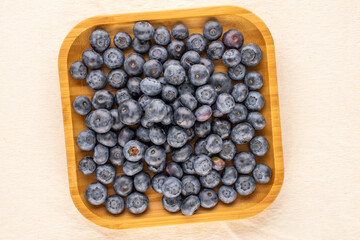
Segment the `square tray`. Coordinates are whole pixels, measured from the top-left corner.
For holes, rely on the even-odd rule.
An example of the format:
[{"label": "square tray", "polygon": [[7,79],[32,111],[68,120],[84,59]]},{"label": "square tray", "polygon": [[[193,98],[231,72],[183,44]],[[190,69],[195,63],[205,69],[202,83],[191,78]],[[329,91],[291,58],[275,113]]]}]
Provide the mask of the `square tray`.
[{"label": "square tray", "polygon": [[[92,222],[101,226],[114,229],[125,229],[202,222],[231,220],[251,217],[263,211],[275,200],[282,186],[284,172],[277,84],[274,45],[270,32],[264,23],[253,13],[242,8],[231,6],[215,7],[126,14],[98,16],[86,19],[74,27],[66,37],[61,47],[58,60],[62,102],[70,193],[75,205],[82,215]],[[270,182],[264,185],[258,184],[254,193],[249,196],[243,197],[238,195],[236,201],[229,205],[219,202],[215,208],[210,210],[201,208],[192,216],[184,216],[180,213],[172,214],[163,209],[161,202],[162,195],[156,193],[150,188],[146,193],[150,201],[150,205],[146,212],[140,215],[134,215],[125,210],[122,214],[115,216],[108,213],[103,205],[99,206],[92,206],[85,200],[84,193],[86,186],[90,183],[96,181],[94,175],[88,176],[82,175],[77,166],[80,160],[91,153],[81,151],[76,144],[76,137],[80,131],[86,129],[83,116],[76,114],[72,107],[73,100],[79,95],[84,95],[90,98],[94,91],[87,86],[85,80],[74,80],[68,72],[73,61],[81,60],[81,53],[90,47],[88,39],[92,31],[100,27],[110,33],[111,39],[118,31],[124,31],[132,34],[132,27],[134,23],[141,20],[147,20],[156,27],[161,25],[171,29],[174,24],[183,23],[189,28],[190,33],[202,33],[202,27],[207,20],[218,20],[223,26],[224,32],[232,28],[238,29],[244,36],[244,44],[251,42],[258,44],[263,52],[263,58],[259,65],[248,69],[260,72],[264,78],[264,85],[260,91],[265,97],[265,105],[261,112],[265,117],[267,124],[263,130],[255,132],[256,134],[265,136],[270,144],[269,152],[263,157],[256,157],[257,163],[265,163],[269,165],[274,173]],[[215,64],[215,72],[227,72],[225,67],[219,59]],[[238,151],[249,150],[247,145],[236,146]],[[113,187],[109,186],[109,195],[114,194]],[[106,86],[106,88],[114,94],[116,90]],[[126,56],[133,51],[129,49],[124,51]],[[117,167],[117,175],[122,171],[121,167]],[[104,68],[106,75],[109,70]]]}]

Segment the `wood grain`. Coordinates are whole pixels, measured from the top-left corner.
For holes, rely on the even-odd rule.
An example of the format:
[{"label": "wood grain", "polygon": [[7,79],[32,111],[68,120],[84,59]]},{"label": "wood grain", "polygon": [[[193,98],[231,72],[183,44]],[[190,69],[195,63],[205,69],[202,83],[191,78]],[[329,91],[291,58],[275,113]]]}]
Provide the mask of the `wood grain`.
[{"label": "wood grain", "polygon": [[[254,14],[244,9],[232,6],[165,11],[159,12],[137,13],[92,17],[83,21],[73,28],[64,40],[59,53],[59,71],[67,156],[67,161],[70,191],[74,204],[83,216],[94,223],[104,227],[115,229],[138,228],[156,226],[202,222],[231,220],[251,217],[263,211],[275,200],[282,186],[284,172],[279,109],[276,73],[274,44],[270,32],[264,23]],[[260,92],[264,95],[266,102],[262,112],[266,119],[268,126],[255,134],[265,136],[270,142],[269,152],[263,157],[256,157],[257,162],[269,164],[273,171],[273,178],[268,184],[262,185],[258,184],[254,193],[246,197],[239,196],[235,202],[229,205],[220,203],[212,210],[201,209],[193,216],[184,216],[180,213],[171,214],[162,208],[161,201],[162,196],[149,189],[146,193],[150,200],[149,208],[144,214],[137,216],[133,215],[126,211],[115,217],[106,211],[104,206],[95,207],[87,203],[84,197],[84,190],[88,184],[95,181],[94,176],[83,176],[77,168],[78,163],[82,157],[92,153],[83,152],[75,144],[77,134],[85,128],[84,117],[76,114],[72,108],[72,101],[79,95],[92,96],[94,91],[87,87],[85,80],[74,80],[69,73],[70,66],[73,62],[81,59],[81,53],[90,47],[88,39],[94,29],[101,28],[109,32],[112,39],[118,31],[132,32],[132,26],[136,21],[145,20],[150,22],[156,27],[161,25],[169,28],[178,23],[184,23],[189,29],[190,33],[201,32],[205,22],[212,19],[219,21],[223,26],[224,32],[232,28],[238,29],[243,33],[246,43],[253,42],[259,45],[263,52],[263,59],[259,65],[248,69],[258,71],[263,75],[265,82]],[[215,62],[215,72],[226,72],[226,67],[219,61]],[[238,150],[248,150],[248,146],[238,146]],[[109,195],[114,193],[111,186],[109,186]],[[121,168],[117,168],[117,175],[123,172]],[[108,87],[105,88],[115,94],[115,90]],[[129,54],[132,50],[126,50],[125,55]],[[109,72],[104,68],[105,73]]]}]

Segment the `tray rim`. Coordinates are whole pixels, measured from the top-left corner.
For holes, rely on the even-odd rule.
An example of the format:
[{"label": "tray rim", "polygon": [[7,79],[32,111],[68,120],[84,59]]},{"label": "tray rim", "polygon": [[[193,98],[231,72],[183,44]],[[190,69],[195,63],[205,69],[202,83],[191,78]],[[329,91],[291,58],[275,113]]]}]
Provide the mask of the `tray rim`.
[{"label": "tray rim", "polygon": [[[284,168],[282,144],[277,80],[274,43],[270,31],[265,24],[257,15],[246,9],[237,6],[227,5],[221,6],[169,10],[145,12],[136,12],[120,14],[104,15],[100,15],[88,18],[82,21],[72,28],[63,41],[60,50],[58,60],[58,65],[61,95],[67,162],[69,184],[70,194],[74,204],[80,213],[88,220],[100,226],[112,229],[124,229],[172,225],[202,222],[225,221],[248,218],[256,215],[260,213],[270,206],[277,197],[282,187],[284,176]],[[72,117],[70,95],[69,80],[67,70],[67,61],[69,50],[75,38],[88,28],[101,24],[101,25],[112,24],[120,22],[131,22],[146,19],[150,20],[173,19],[180,17],[193,17],[195,12],[197,17],[213,15],[214,16],[227,14],[240,15],[255,25],[263,36],[265,42],[268,59],[269,89],[270,95],[272,135],[273,139],[274,157],[274,181],[269,192],[262,201],[244,211],[233,214],[223,215],[221,220],[213,219],[204,219],[200,221],[196,219],[190,220],[194,216],[189,217],[189,221],[163,222],[157,222],[152,225],[141,223],[134,225],[126,225],[119,222],[113,223],[111,219],[101,218],[89,210],[82,201],[78,189],[77,175],[76,168],[74,147],[75,143],[73,134]]]}]

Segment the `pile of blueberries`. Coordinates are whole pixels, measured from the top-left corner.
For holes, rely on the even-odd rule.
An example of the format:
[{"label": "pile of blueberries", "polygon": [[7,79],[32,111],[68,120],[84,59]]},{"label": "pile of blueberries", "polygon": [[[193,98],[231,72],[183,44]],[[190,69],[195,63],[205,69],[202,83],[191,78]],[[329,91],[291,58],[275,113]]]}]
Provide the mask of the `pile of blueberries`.
[{"label": "pile of blueberries", "polygon": [[[224,33],[222,25],[216,21],[207,21],[203,28],[203,34],[195,33],[190,35],[187,27],[181,24],[175,25],[171,31],[161,25],[155,29],[148,21],[136,22],[133,28],[134,39],[126,32],[118,32],[113,39],[114,47],[109,47],[112,40],[106,31],[98,29],[91,33],[90,40],[91,49],[85,50],[82,54],[82,61],[76,61],[71,65],[70,72],[74,79],[85,79],[88,86],[95,91],[91,99],[85,96],[77,96],[73,103],[74,111],[84,116],[87,129],[80,132],[77,137],[77,146],[84,151],[93,151],[93,156],[84,157],[79,163],[79,170],[86,175],[94,173],[98,182],[89,184],[85,191],[85,197],[91,205],[104,205],[111,214],[120,214],[126,207],[130,213],[141,214],[148,208],[149,200],[145,193],[151,186],[156,193],[163,194],[162,203],[165,209],[170,212],[181,212],[185,215],[193,215],[199,207],[212,208],[216,206],[219,200],[227,204],[234,202],[238,194],[242,196],[251,194],[255,189],[256,183],[265,184],[271,180],[272,170],[266,164],[256,164],[255,156],[265,156],[270,145],[264,136],[255,136],[255,131],[265,128],[265,119],[259,111],[264,107],[264,96],[258,91],[263,85],[264,80],[260,73],[253,71],[246,72],[246,67],[256,66],[262,58],[262,52],[258,45],[251,43],[243,45],[243,35],[237,30],[231,29]],[[221,60],[227,68],[227,73],[215,72],[213,61]],[[236,144],[249,144],[250,151],[236,152]],[[122,51],[131,47],[135,52],[126,57]],[[117,90],[114,96],[110,91],[103,89],[106,84]],[[107,187],[111,183],[116,194],[109,196]],[[116,166],[122,166],[123,174],[116,176]],[[111,70],[107,76],[101,69],[104,65]],[[155,173],[152,177],[144,170],[146,166],[150,172]],[[148,62],[142,55],[148,54]],[[195,140],[194,148],[189,142]],[[167,155],[172,157],[167,163]],[[213,189],[220,185],[217,192]],[[236,83],[233,87],[232,80]]]}]

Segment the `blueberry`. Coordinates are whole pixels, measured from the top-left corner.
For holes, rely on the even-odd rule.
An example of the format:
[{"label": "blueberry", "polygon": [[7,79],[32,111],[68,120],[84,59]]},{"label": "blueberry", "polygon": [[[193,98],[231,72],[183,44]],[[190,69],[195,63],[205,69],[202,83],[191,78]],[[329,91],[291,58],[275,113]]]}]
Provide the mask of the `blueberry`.
[{"label": "blueberry", "polygon": [[140,22],[136,22],[133,27],[133,32],[134,36],[138,38],[143,41],[149,40],[154,37],[154,32],[155,32],[153,27],[149,22],[143,21],[138,21]]},{"label": "blueberry", "polygon": [[241,60],[241,56],[239,51],[235,49],[228,49],[230,50],[226,50],[223,55],[222,58],[223,63],[228,67],[234,67],[239,64],[240,64]]},{"label": "blueberry", "polygon": [[141,192],[145,192],[149,189],[150,185],[151,179],[149,174],[145,172],[141,172],[137,174],[136,174],[134,178],[134,186],[136,190],[136,191]]},{"label": "blueberry", "polygon": [[191,155],[188,159],[188,160],[182,163],[183,172],[186,174],[195,174],[194,165],[194,161],[196,157],[195,155]]},{"label": "blueberry", "polygon": [[[180,60],[182,56],[186,50],[185,45],[182,41],[177,40],[173,40],[168,46],[167,49],[169,56],[174,59],[179,60]],[[165,69],[165,66],[164,67]]]},{"label": "blueberry", "polygon": [[193,85],[189,83],[184,83],[179,86],[178,87],[178,91],[180,95],[187,93],[193,95],[195,94],[195,89]]},{"label": "blueberry", "polygon": [[167,105],[166,104],[167,112],[167,113],[163,119],[162,118],[161,124],[165,125],[169,125],[173,123],[173,110],[171,106]]},{"label": "blueberry", "polygon": [[236,147],[234,143],[230,140],[228,139],[223,141],[223,147],[220,153],[219,154],[220,157],[226,161],[229,161],[233,159],[236,153]]},{"label": "blueberry", "polygon": [[210,41],[216,40],[220,38],[222,34],[223,30],[222,26],[219,22],[215,21],[209,21],[207,22],[206,22],[203,28],[203,33],[204,37]]},{"label": "blueberry", "polygon": [[237,65],[230,67],[229,67],[227,71],[229,76],[232,80],[238,81],[242,80],[245,76],[246,70],[245,66],[241,64],[237,64]]},{"label": "blueberry", "polygon": [[217,134],[218,135],[223,139],[227,138],[230,136],[231,130],[231,123],[225,119],[219,118],[215,118],[212,123],[212,129],[213,133]]},{"label": "blueberry", "polygon": [[190,109],[190,110],[194,110],[197,106],[198,103],[195,97],[189,93],[185,93],[180,95],[180,100],[183,106],[184,106]]},{"label": "blueberry", "polygon": [[190,157],[193,151],[193,149],[191,145],[190,144],[186,144],[186,145],[179,149],[173,150],[171,153],[171,158],[173,161],[181,163],[187,161]]},{"label": "blueberry", "polygon": [[167,177],[164,173],[160,173],[155,175],[152,177],[151,185],[154,191],[160,194],[164,193],[162,191],[162,186],[164,182]]},{"label": "blueberry", "polygon": [[126,85],[128,78],[126,72],[120,69],[117,69],[110,71],[108,75],[107,80],[108,84],[113,88],[118,89],[123,87]]},{"label": "blueberry", "polygon": [[242,45],[244,41],[243,35],[239,31],[234,29],[231,29],[224,33],[222,40],[225,46],[230,49],[232,48],[239,49]]},{"label": "blueberry", "polygon": [[141,126],[138,126],[136,129],[136,133],[135,131],[136,136],[140,141],[145,142],[150,142],[149,131],[150,130]]},{"label": "blueberry", "polygon": [[198,88],[197,89],[195,93],[196,99],[202,104],[212,105],[216,100],[217,96],[217,94],[214,87],[210,85],[205,85]]},{"label": "blueberry", "polygon": [[220,111],[218,109],[216,105],[212,105],[213,117],[218,117],[216,118],[221,117],[222,117],[226,114],[224,114]]},{"label": "blueberry", "polygon": [[265,103],[265,100],[262,94],[256,91],[250,91],[245,101],[245,106],[251,111],[258,111],[262,109]]},{"label": "blueberry", "polygon": [[95,172],[95,176],[98,181],[103,184],[109,184],[113,182],[116,174],[116,170],[115,169],[112,165],[108,164],[105,164],[97,167]]},{"label": "blueberry", "polygon": [[206,150],[206,146],[205,148],[207,141],[206,143],[206,139],[203,139],[199,138],[196,142],[194,148],[195,154],[198,155],[203,154],[208,155],[212,155]]},{"label": "blueberry", "polygon": [[236,124],[245,121],[248,113],[247,109],[244,105],[240,103],[236,103],[234,108],[233,111],[227,114],[227,118],[229,119],[232,124]]},{"label": "blueberry", "polygon": [[232,141],[238,144],[244,144],[250,142],[250,141],[254,136],[254,130],[252,126],[250,124],[246,123],[241,123],[237,125],[232,129],[231,134]]},{"label": "blueberry", "polygon": [[213,169],[217,171],[222,171],[225,167],[226,164],[224,160],[220,158],[215,156],[216,157],[212,157]]},{"label": "blueberry", "polygon": [[152,143],[156,144],[157,145],[161,145],[165,143],[166,141],[166,134],[163,128],[159,125],[155,125],[151,127],[150,128],[149,133],[149,137]]},{"label": "blueberry", "polygon": [[152,172],[155,173],[159,173],[164,171],[166,166],[166,161],[164,161],[158,166],[148,165],[148,169]]},{"label": "blueberry", "polygon": [[162,63],[163,63],[167,60],[168,56],[168,54],[167,50],[163,46],[156,45],[152,47],[151,47],[149,51],[149,59],[155,59]]},{"label": "blueberry", "polygon": [[153,99],[153,98],[147,95],[144,94],[142,95],[138,98],[138,101],[142,108],[145,109],[145,108]]},{"label": "blueberry", "polygon": [[233,98],[234,98],[235,102],[240,103],[244,101],[247,97],[249,92],[247,87],[246,85],[242,83],[237,83],[239,84],[234,85],[234,87],[231,94],[232,94]]},{"label": "blueberry", "polygon": [[96,109],[104,108],[110,110],[112,107],[114,103],[114,97],[110,91],[106,90],[103,89],[101,90],[96,91],[92,97],[91,102],[92,100],[92,106]]},{"label": "blueberry", "polygon": [[91,111],[92,107],[91,101],[85,96],[77,96],[73,102],[73,107],[76,113],[80,114],[81,115],[86,115]]},{"label": "blueberry", "polygon": [[120,121],[119,114],[119,113],[117,109],[114,109],[110,110],[111,115],[113,118],[113,124],[111,130],[116,131],[120,131],[124,126],[124,124]]},{"label": "blueberry", "polygon": [[167,137],[167,141],[170,146],[176,148],[180,148],[186,144],[188,140],[188,137],[185,131],[181,128],[177,126],[173,126],[169,128]]},{"label": "blueberry", "polygon": [[117,145],[111,148],[110,147],[109,155],[109,159],[111,163],[115,166],[120,166],[124,163],[125,159],[124,155],[123,154],[123,149],[122,147]]},{"label": "blueberry", "polygon": [[235,201],[237,196],[236,192],[233,187],[224,185],[220,187],[218,191],[218,196],[221,201],[226,204],[229,204]]},{"label": "blueberry", "polygon": [[183,83],[185,79],[186,75],[186,73],[183,67],[179,65],[174,64],[167,67],[164,72],[164,77],[166,81],[170,84],[175,85],[179,85]]},{"label": "blueberry", "polygon": [[220,183],[221,179],[220,175],[217,171],[213,170],[212,170],[207,174],[205,175],[200,177],[200,181],[202,186],[206,188],[214,188]]},{"label": "blueberry", "polygon": [[255,181],[253,177],[249,175],[240,175],[236,181],[235,184],[235,188],[239,195],[244,196],[250,195],[250,194],[254,192],[256,185]]},{"label": "blueberry", "polygon": [[175,110],[179,108],[179,107],[183,107],[183,105],[180,100],[180,98],[175,99],[171,104],[170,104],[173,110]]},{"label": "blueberry", "polygon": [[196,122],[194,127],[196,136],[200,137],[201,138],[207,137],[210,134],[211,130],[211,125],[209,120],[207,120],[203,122]]},{"label": "blueberry", "polygon": [[217,60],[221,59],[225,51],[225,47],[223,43],[219,41],[212,41],[208,46],[206,52],[209,59],[213,60]]},{"label": "blueberry", "polygon": [[168,175],[172,177],[175,177],[180,179],[183,175],[183,171],[181,167],[178,163],[174,162],[169,162],[166,167],[165,170]]},{"label": "blueberry", "polygon": [[245,151],[237,153],[234,159],[234,165],[239,173],[242,174],[248,174],[252,172],[256,164],[255,158],[253,154]]},{"label": "blueberry", "polygon": [[255,130],[261,130],[265,128],[266,122],[264,117],[261,113],[257,112],[250,112],[247,117],[247,121],[252,125]]},{"label": "blueberry", "polygon": [[255,71],[251,71],[247,73],[245,77],[244,82],[249,89],[252,90],[258,90],[262,87],[264,82],[263,78],[261,74]]},{"label": "blueberry", "polygon": [[97,144],[94,149],[94,151],[93,160],[99,165],[105,164],[108,161],[109,157],[109,149],[105,146],[101,144]]},{"label": "blueberry", "polygon": [[189,70],[190,67],[195,64],[199,64],[200,62],[200,56],[198,52],[194,51],[186,51],[182,56],[180,62],[183,68],[187,70]]},{"label": "blueberry", "polygon": [[271,168],[265,164],[257,164],[252,173],[255,180],[257,182],[262,184],[266,184],[267,183],[271,180],[272,174]]},{"label": "blueberry", "polygon": [[87,129],[80,132],[77,137],[77,144],[81,150],[86,151],[90,151],[94,149],[96,143],[96,139],[95,132],[91,130]]},{"label": "blueberry", "polygon": [[205,84],[208,82],[210,75],[208,68],[201,64],[195,64],[190,67],[188,74],[190,82],[195,86],[200,86]]},{"label": "blueberry", "polygon": [[145,76],[152,78],[156,78],[160,77],[161,74],[163,70],[163,66],[161,64],[158,60],[153,59],[148,61],[143,65],[143,71]]},{"label": "blueberry", "polygon": [[123,148],[123,153],[125,157],[128,161],[135,162],[139,161],[140,160],[144,157],[145,151],[145,145],[142,143],[136,140],[131,140],[127,142]]},{"label": "blueberry", "polygon": [[230,94],[226,93],[221,93],[218,97],[216,101],[216,105],[218,110],[224,114],[228,114],[233,111],[235,107],[235,103],[234,99]]},{"label": "blueberry", "polygon": [[124,61],[124,54],[120,49],[113,47],[108,49],[104,52],[103,59],[106,66],[111,69],[119,68],[123,65]]},{"label": "blueberry", "polygon": [[152,127],[155,123],[151,121],[150,120],[148,117],[144,116],[141,118],[141,126],[144,126],[142,127],[148,128]]},{"label": "blueberry", "polygon": [[205,208],[213,208],[217,205],[218,201],[218,197],[216,192],[214,190],[210,189],[204,189],[200,192],[199,197],[201,206]]},{"label": "blueberry", "polygon": [[108,132],[111,128],[114,122],[114,120],[109,110],[103,109],[99,109],[93,111],[88,114],[85,120],[86,125],[97,133],[104,133]]},{"label": "blueberry", "polygon": [[194,169],[197,175],[198,174],[200,176],[204,176],[208,174],[209,174],[212,169],[212,163],[211,159],[207,156],[203,154],[199,154],[194,161]]},{"label": "blueberry", "polygon": [[97,134],[96,137],[97,141],[102,144],[108,147],[114,147],[117,143],[117,136],[115,132],[110,131],[106,133]]},{"label": "blueberry", "polygon": [[151,46],[151,41],[149,40],[145,41],[139,40],[139,39],[135,37],[132,42],[132,47],[135,52],[140,54],[144,54],[148,52]]},{"label": "blueberry", "polygon": [[173,198],[178,196],[181,194],[183,187],[182,183],[178,178],[169,176],[171,177],[166,178],[163,183],[161,188],[163,193],[166,197]]},{"label": "blueberry", "polygon": [[119,106],[121,103],[126,101],[127,100],[132,99],[132,97],[129,92],[127,88],[123,88],[118,90],[117,90],[115,94],[115,100],[117,105]]},{"label": "blueberry", "polygon": [[232,88],[232,84],[231,80],[225,73],[217,72],[218,73],[214,73],[209,79],[209,84],[214,87],[217,94],[226,93],[230,93]]},{"label": "blueberry", "polygon": [[143,162],[141,161],[133,162],[129,161],[125,161],[123,165],[123,171],[126,175],[130,176],[134,176],[135,175],[143,170]]},{"label": "blueberry", "polygon": [[171,39],[171,36],[169,30],[165,27],[161,26],[157,28],[156,29],[153,37],[156,44],[163,45],[168,45]]},{"label": "blueberry", "polygon": [[221,180],[224,185],[231,185],[235,183],[237,179],[238,173],[237,175],[237,170],[232,166],[228,166],[230,167],[226,167],[222,174],[222,176]]},{"label": "blueberry", "polygon": [[82,158],[79,163],[78,167],[81,172],[85,175],[89,175],[93,173],[95,171],[96,167],[96,163],[94,162],[92,157],[87,156],[83,158]]},{"label": "blueberry", "polygon": [[94,90],[98,90],[104,88],[106,84],[107,80],[105,73],[101,70],[94,70],[90,71],[86,78],[86,82],[89,87]]},{"label": "blueberry", "polygon": [[146,106],[144,110],[145,110],[145,116],[152,122],[157,123],[162,121],[165,117],[168,111],[166,110],[168,110],[165,103],[160,99],[152,99]]},{"label": "blueberry", "polygon": [[118,142],[121,147],[124,147],[126,143],[132,139],[135,135],[134,131],[131,129],[127,127],[125,127],[121,129],[118,135]]},{"label": "blueberry", "polygon": [[159,94],[162,90],[162,85],[157,80],[153,78],[147,77],[148,78],[144,78],[140,83],[140,88],[143,93],[149,96],[155,96]]},{"label": "blueberry", "polygon": [[178,40],[182,40],[186,39],[189,35],[189,31],[187,27],[185,25],[181,24],[178,24],[174,26],[171,31],[173,37]]},{"label": "blueberry", "polygon": [[212,154],[215,154],[220,152],[222,148],[223,144],[223,142],[220,136],[216,134],[210,134],[206,139],[206,143],[205,147],[208,152]]},{"label": "blueberry", "polygon": [[101,55],[95,51],[91,49],[86,49],[82,54],[82,62],[88,67],[92,69],[100,69],[103,64],[103,59]]},{"label": "blueberry", "polygon": [[165,196],[162,197],[162,203],[164,208],[168,211],[172,213],[174,213],[180,211],[181,206],[182,202],[182,198],[179,194],[179,196],[175,198],[169,198]]},{"label": "blueberry", "polygon": [[159,166],[164,162],[166,162],[166,154],[164,148],[154,145],[146,149],[144,156],[144,158],[147,164],[153,166]]},{"label": "blueberry", "polygon": [[106,50],[109,46],[111,42],[110,36],[109,35],[106,31],[101,29],[98,29],[91,33],[89,40],[91,46],[94,50],[98,52],[102,52]]},{"label": "blueberry", "polygon": [[107,195],[108,192],[106,187],[102,184],[98,182],[94,183],[92,183],[87,186],[85,192],[85,198],[90,204],[95,205],[100,205],[106,201]]},{"label": "blueberry", "polygon": [[126,206],[130,213],[131,212],[133,214],[140,214],[144,212],[145,212],[148,207],[149,203],[149,199],[148,198],[145,194],[137,192],[134,192],[129,195],[126,200]]},{"label": "blueberry", "polygon": [[190,34],[186,41],[186,46],[189,51],[195,51],[199,53],[199,54],[203,52],[205,49],[207,44],[206,40],[202,35],[197,33]]},{"label": "blueberry", "polygon": [[179,60],[172,59],[168,59],[168,60],[164,62],[163,67],[164,71],[168,66],[173,65],[178,65],[182,66],[181,65]]},{"label": "blueberry", "polygon": [[164,85],[162,88],[161,96],[163,100],[168,101],[166,102],[171,102],[175,100],[177,98],[178,92],[177,88],[171,85]]},{"label": "blueberry", "polygon": [[243,46],[240,51],[241,55],[241,63],[245,65],[250,67],[258,65],[260,61],[262,58],[262,52],[258,45],[254,43],[250,43]]},{"label": "blueberry", "polygon": [[256,136],[250,141],[250,145],[249,146],[252,153],[256,156],[263,156],[268,152],[269,148],[269,143],[267,139],[265,137],[261,136]]},{"label": "blueberry", "polygon": [[193,215],[200,206],[200,201],[198,197],[194,195],[191,195],[189,196],[183,200],[181,207],[181,210],[182,214],[188,216]]},{"label": "blueberry", "polygon": [[70,73],[73,78],[81,80],[86,78],[88,72],[87,72],[88,70],[85,64],[81,61],[77,61],[73,63],[72,64],[70,68]]},{"label": "blueberry", "polygon": [[127,88],[129,92],[132,96],[137,97],[141,95],[140,83],[142,79],[138,77],[131,77],[127,82]]},{"label": "blueberry", "polygon": [[214,71],[215,67],[212,61],[208,58],[201,57],[200,60],[200,64],[204,66],[208,69],[209,73],[210,76]]},{"label": "blueberry", "polygon": [[139,123],[141,119],[142,113],[142,109],[140,104],[136,101],[132,99],[130,99],[121,103],[118,108],[121,122],[122,122],[127,125],[133,125]]},{"label": "blueberry", "polygon": [[124,69],[128,75],[133,76],[137,76],[142,74],[143,70],[143,65],[145,64],[145,60],[143,56],[137,53],[132,53],[125,58],[124,65]]},{"label": "blueberry", "polygon": [[124,32],[118,32],[114,37],[113,41],[116,47],[117,47],[122,50],[128,49],[131,45],[132,41],[131,37],[128,33]]},{"label": "blueberry", "polygon": [[196,110],[195,115],[197,121],[202,122],[207,121],[212,115],[212,111],[211,107],[207,105],[204,105],[202,106]]},{"label": "blueberry", "polygon": [[196,120],[194,115],[191,110],[185,107],[178,107],[174,112],[174,120],[176,124],[185,129],[190,128],[194,125]]},{"label": "blueberry", "polygon": [[105,206],[108,212],[115,215],[122,213],[124,209],[125,205],[125,203],[122,197],[118,195],[110,195],[106,200]]},{"label": "blueberry", "polygon": [[113,188],[116,194],[117,194],[124,197],[129,195],[133,190],[134,186],[133,182],[133,178],[129,176],[125,175],[120,175],[116,177],[113,184]]},{"label": "blueberry", "polygon": [[181,180],[183,187],[182,191],[182,195],[186,197],[186,196],[193,195],[191,194],[197,195],[200,191],[201,186],[199,180],[193,175],[185,175]]}]

